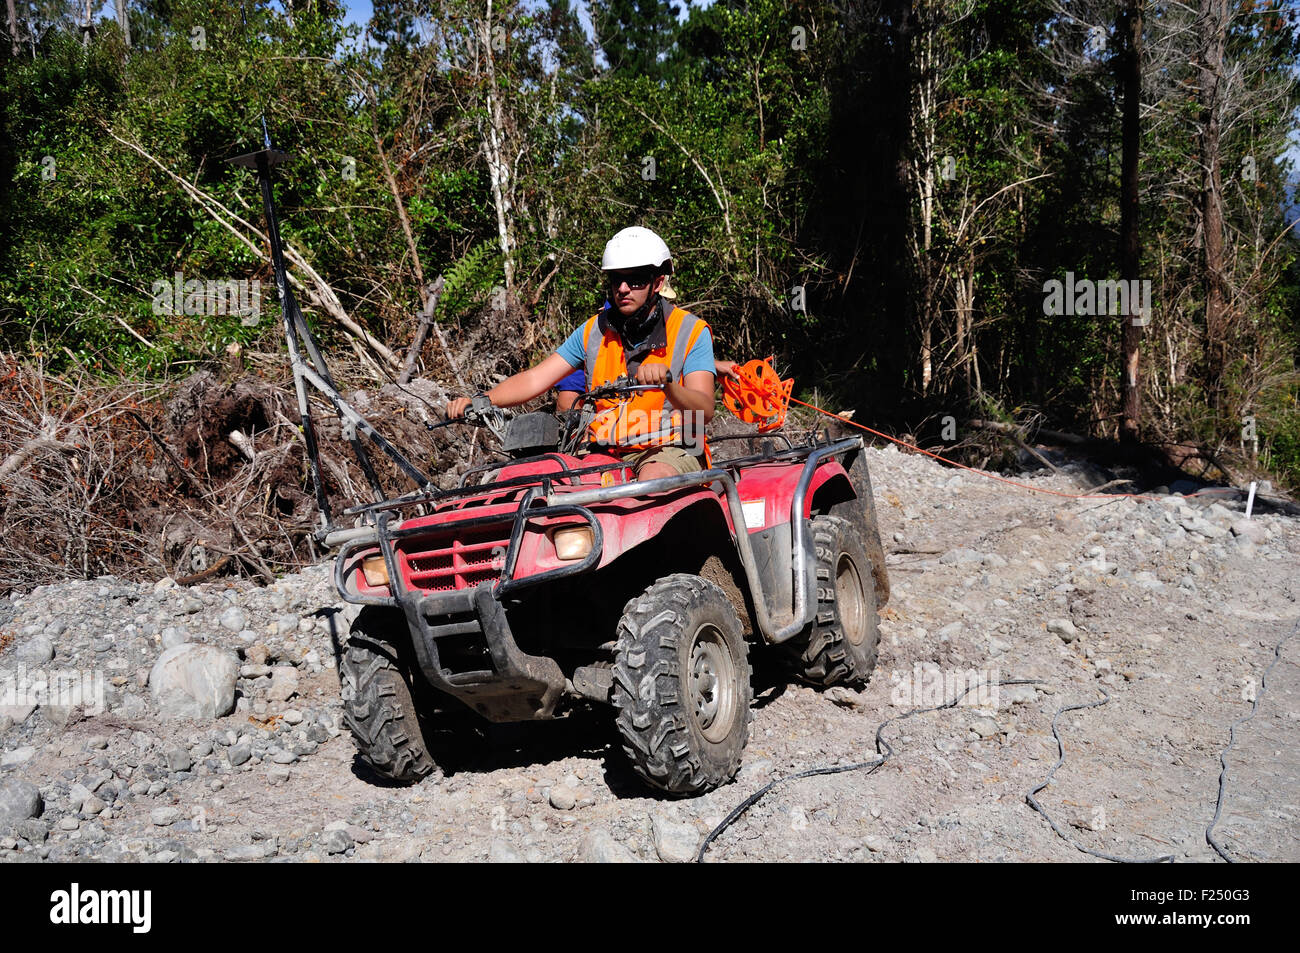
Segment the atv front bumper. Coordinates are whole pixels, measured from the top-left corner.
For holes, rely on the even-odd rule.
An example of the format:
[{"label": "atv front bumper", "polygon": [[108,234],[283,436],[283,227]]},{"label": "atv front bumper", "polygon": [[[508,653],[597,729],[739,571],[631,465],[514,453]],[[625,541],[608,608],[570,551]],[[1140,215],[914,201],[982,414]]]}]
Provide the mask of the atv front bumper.
[{"label": "atv front bumper", "polygon": [[[430,685],[458,699],[491,722],[511,722],[550,718],[567,683],[554,659],[524,653],[513,636],[503,600],[517,589],[588,571],[598,563],[603,545],[600,523],[584,506],[555,505],[529,508],[536,491],[529,492],[515,513],[456,522],[457,530],[497,524],[511,524],[510,539],[504,558],[503,582],[432,592],[408,589],[397,561],[396,543],[403,538],[429,533],[428,527],[390,528],[391,514],[379,513],[375,530],[344,546],[335,561],[335,587],[345,600],[353,603],[391,606],[401,610],[406,620],[416,661]],[[571,564],[518,579],[512,578],[526,522],[531,519],[562,516],[582,518],[593,530],[592,552]],[[453,672],[443,664],[438,647],[438,639],[459,635],[482,635],[493,669]],[[346,584],[348,576],[355,573],[362,551],[372,551],[377,543],[384,558],[392,596],[382,597],[356,595]]]}]

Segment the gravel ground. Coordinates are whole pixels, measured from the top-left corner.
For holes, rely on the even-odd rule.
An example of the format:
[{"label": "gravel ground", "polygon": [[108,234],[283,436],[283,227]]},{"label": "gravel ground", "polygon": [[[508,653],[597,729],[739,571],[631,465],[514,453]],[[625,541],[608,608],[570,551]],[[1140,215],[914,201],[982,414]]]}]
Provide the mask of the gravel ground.
[{"label": "gravel ground", "polygon": [[[889,450],[868,454],[895,595],[883,613],[880,664],[867,690],[814,692],[760,669],[751,741],[737,782],[694,800],[650,796],[622,759],[607,710],[585,709],[560,722],[456,732],[438,740],[441,771],[414,788],[385,786],[359,762],[341,720],[334,640],[348,623],[322,565],[263,588],[241,583],[135,585],[111,578],[49,586],[0,600],[0,679],[69,670],[102,675],[106,711],[29,704],[0,707],[0,860],[451,861],[685,861],[731,809],[770,780],[812,767],[875,758],[875,727],[886,719],[951,699],[972,679],[1034,679],[1034,684],[975,690],[957,707],[915,715],[884,729],[895,754],[883,767],[792,781],[774,789],[710,846],[707,860],[1000,861],[1090,860],[1056,833],[1024,796],[1046,778],[1058,754],[1050,725],[1059,707],[1110,699],[1109,703],[1059,716],[1066,760],[1037,798],[1071,839],[1093,851],[1124,856],[1217,862],[1204,833],[1215,809],[1221,753],[1232,725],[1260,701],[1255,718],[1239,727],[1217,839],[1239,860],[1300,860],[1300,757],[1293,743],[1300,715],[1300,636],[1285,643],[1261,697],[1260,677],[1300,615],[1300,519],[1258,512],[1248,523],[1238,502],[1168,496],[1147,502],[1063,499],[1029,492]],[[167,691],[176,678],[205,679],[204,690],[238,699],[230,714],[184,709]],[[1036,486],[1077,494],[1087,485],[1078,467],[1024,479]]]}]

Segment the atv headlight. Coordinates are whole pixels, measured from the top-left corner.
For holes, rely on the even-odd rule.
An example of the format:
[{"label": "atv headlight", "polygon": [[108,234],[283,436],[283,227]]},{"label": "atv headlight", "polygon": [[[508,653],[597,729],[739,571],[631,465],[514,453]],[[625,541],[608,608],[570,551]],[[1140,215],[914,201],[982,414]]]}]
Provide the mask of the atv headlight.
[{"label": "atv headlight", "polygon": [[594,539],[591,527],[587,525],[565,526],[552,531],[551,538],[556,550],[558,559],[567,561],[581,559],[587,556],[592,550]]},{"label": "atv headlight", "polygon": [[389,577],[386,563],[381,553],[364,558],[361,565],[363,575],[368,586],[374,588],[385,587],[389,585]]}]

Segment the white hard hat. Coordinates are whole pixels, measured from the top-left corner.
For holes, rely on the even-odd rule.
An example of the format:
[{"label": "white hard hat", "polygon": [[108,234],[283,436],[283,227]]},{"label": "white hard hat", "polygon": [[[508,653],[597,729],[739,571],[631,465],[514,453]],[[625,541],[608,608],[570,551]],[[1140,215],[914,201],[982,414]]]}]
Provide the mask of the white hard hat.
[{"label": "white hard hat", "polygon": [[669,274],[673,273],[671,253],[665,242],[650,229],[639,226],[633,226],[624,229],[615,234],[605,246],[601,267],[603,271],[624,270],[650,266],[658,268]]}]

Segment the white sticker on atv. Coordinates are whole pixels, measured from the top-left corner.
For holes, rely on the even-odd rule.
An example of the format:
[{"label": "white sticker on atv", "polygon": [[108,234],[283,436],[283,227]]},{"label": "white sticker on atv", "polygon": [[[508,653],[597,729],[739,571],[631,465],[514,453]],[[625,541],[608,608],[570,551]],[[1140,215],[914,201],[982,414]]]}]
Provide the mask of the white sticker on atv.
[{"label": "white sticker on atv", "polygon": [[746,529],[762,528],[766,521],[766,502],[764,497],[756,500],[742,501],[742,508]]}]

